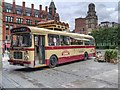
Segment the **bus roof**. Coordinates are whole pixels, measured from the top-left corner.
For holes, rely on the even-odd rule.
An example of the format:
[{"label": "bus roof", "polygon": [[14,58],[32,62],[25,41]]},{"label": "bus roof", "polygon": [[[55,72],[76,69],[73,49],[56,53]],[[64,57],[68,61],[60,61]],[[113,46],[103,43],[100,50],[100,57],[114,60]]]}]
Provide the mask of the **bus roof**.
[{"label": "bus roof", "polygon": [[45,34],[53,34],[64,35],[69,36],[75,38],[90,38],[94,39],[92,36],[83,34],[72,33],[63,31],[59,31],[51,30],[43,28],[33,27],[28,27],[31,31],[33,33],[41,33],[41,32]]},{"label": "bus roof", "polygon": [[[72,33],[63,31],[59,31],[51,30],[43,28],[34,27],[28,26],[25,27],[28,28],[29,28],[31,33],[37,34],[37,33],[50,34],[64,35],[69,36],[73,38],[90,38],[94,39],[92,36],[83,34]],[[22,28],[22,27],[21,26],[21,28]],[[14,27],[14,29],[15,29],[15,28]]]}]

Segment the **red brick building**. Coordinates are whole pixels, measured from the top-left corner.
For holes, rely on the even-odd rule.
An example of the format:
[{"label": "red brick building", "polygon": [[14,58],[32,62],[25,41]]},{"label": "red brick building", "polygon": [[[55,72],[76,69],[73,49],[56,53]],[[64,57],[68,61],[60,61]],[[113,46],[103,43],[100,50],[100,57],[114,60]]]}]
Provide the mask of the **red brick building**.
[{"label": "red brick building", "polygon": [[86,18],[76,18],[75,21],[75,33],[82,33],[87,34],[86,29]]},{"label": "red brick building", "polygon": [[0,61],[1,59],[0,64],[0,68],[2,65],[1,66],[2,60],[2,1],[0,1],[0,46],[1,44],[0,49]]},{"label": "red brick building", "polygon": [[85,18],[76,18],[75,21],[75,32],[74,30],[75,33],[88,34],[93,30],[97,28],[98,22],[98,18],[96,14],[95,7],[96,6],[92,3],[91,2],[88,6],[88,10],[87,15]]},{"label": "red brick building", "polygon": [[60,20],[59,15],[56,11],[56,9],[55,5],[53,1],[52,0],[48,9],[48,7],[47,5],[43,11],[42,5],[39,5],[39,9],[34,9],[34,4],[31,4],[31,8],[26,7],[26,3],[25,5],[26,2],[22,2],[22,6],[16,5],[15,0],[13,0],[13,3],[12,4],[5,2],[4,1],[4,0],[3,1],[2,5],[3,9],[3,43],[6,39],[7,40],[9,44],[10,36],[10,29],[17,27],[24,26],[36,26],[38,22],[43,21],[54,20],[58,21]]}]

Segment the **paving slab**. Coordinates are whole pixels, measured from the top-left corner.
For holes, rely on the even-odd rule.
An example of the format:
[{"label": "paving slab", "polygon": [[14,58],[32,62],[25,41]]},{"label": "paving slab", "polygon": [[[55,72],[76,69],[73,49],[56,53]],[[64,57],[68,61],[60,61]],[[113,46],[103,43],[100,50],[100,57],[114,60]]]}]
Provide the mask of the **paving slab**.
[{"label": "paving slab", "polygon": [[75,81],[67,84],[65,85],[61,85],[65,88],[116,88],[117,86],[118,85],[113,85],[111,86],[110,84],[103,82],[92,79],[86,79],[88,80],[79,81]]},{"label": "paving slab", "polygon": [[97,79],[108,82],[112,84],[118,84],[118,70],[116,69],[102,73],[98,75],[93,76],[92,78]]},{"label": "paving slab", "polygon": [[91,77],[84,80],[79,80],[69,83],[65,85],[61,85],[65,88],[118,88],[118,70],[116,69],[102,73],[98,75],[95,75]]}]

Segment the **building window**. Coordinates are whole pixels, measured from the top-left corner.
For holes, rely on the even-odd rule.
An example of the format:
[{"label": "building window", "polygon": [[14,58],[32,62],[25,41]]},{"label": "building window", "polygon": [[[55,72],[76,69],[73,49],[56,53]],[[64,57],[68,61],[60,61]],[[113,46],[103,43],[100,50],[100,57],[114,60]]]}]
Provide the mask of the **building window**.
[{"label": "building window", "polygon": [[7,41],[10,40],[9,36],[10,35],[6,34],[6,39]]},{"label": "building window", "polygon": [[26,24],[28,25],[32,25],[32,20],[30,19],[26,19]]},{"label": "building window", "polygon": [[12,13],[12,10],[8,8],[6,8],[6,12],[10,13],[11,11]]},{"label": "building window", "polygon": [[91,20],[89,18],[88,23],[91,23]]},{"label": "building window", "polygon": [[42,19],[46,19],[46,15],[42,15]]},{"label": "building window", "polygon": [[38,18],[40,16],[37,14],[35,14],[35,17]]},{"label": "building window", "polygon": [[13,25],[10,25],[10,31],[13,27]]},{"label": "building window", "polygon": [[6,24],[6,30],[9,30],[9,26],[10,25]]},{"label": "building window", "polygon": [[9,16],[6,16],[6,22],[13,22],[13,17]]},{"label": "building window", "polygon": [[19,24],[23,23],[23,19],[21,18],[16,18],[16,23],[21,23]]},{"label": "building window", "polygon": [[88,24],[88,28],[91,28],[91,24]]},{"label": "building window", "polygon": [[31,13],[28,13],[27,11],[26,16],[31,16]]},{"label": "building window", "polygon": [[17,10],[16,12],[17,14],[21,14],[21,11]]}]

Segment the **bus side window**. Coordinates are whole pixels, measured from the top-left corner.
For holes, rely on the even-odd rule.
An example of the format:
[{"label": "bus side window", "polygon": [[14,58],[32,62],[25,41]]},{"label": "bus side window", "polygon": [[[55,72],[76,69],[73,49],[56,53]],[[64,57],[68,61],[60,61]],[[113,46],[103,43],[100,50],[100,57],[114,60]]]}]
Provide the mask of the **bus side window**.
[{"label": "bus side window", "polygon": [[70,41],[71,45],[83,45],[83,41],[82,40],[78,40],[73,38],[70,38]]},{"label": "bus side window", "polygon": [[90,42],[89,41],[85,41],[85,45],[90,45]]},{"label": "bus side window", "polygon": [[71,40],[71,45],[77,45],[77,40],[73,38],[69,38],[71,39],[70,42]]},{"label": "bus side window", "polygon": [[60,45],[59,36],[60,35],[54,35],[50,34],[49,36],[48,34],[48,42],[49,46],[56,46]]},{"label": "bus side window", "polygon": [[61,45],[70,45],[70,41],[69,37],[65,36],[60,36],[60,39]]},{"label": "bus side window", "polygon": [[78,45],[83,45],[83,41],[79,40],[78,41]]}]

